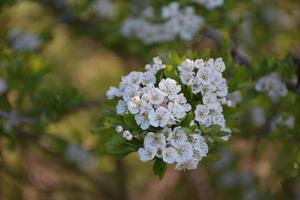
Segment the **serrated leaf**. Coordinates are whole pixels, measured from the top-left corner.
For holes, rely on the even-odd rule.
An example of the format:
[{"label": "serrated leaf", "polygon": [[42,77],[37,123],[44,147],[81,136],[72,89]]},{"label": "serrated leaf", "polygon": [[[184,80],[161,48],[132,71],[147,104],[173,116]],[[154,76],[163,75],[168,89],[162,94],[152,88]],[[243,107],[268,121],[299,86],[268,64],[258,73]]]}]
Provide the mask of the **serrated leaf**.
[{"label": "serrated leaf", "polygon": [[179,84],[180,82],[180,78],[177,72],[173,67],[172,65],[167,65],[165,69],[164,68],[164,73],[167,78],[170,78],[176,80]]},{"label": "serrated leaf", "polygon": [[137,124],[133,115],[129,114],[123,116],[123,120],[125,124],[129,129],[134,130],[139,130],[139,128]]},{"label": "serrated leaf", "polygon": [[158,71],[155,76],[158,83],[162,78],[163,80],[164,73],[164,69],[162,69]]},{"label": "serrated leaf", "polygon": [[105,149],[106,153],[107,153],[114,156],[118,159],[120,159],[124,157],[130,153],[136,151],[136,148],[128,144],[125,138],[120,134],[113,134],[113,135],[105,144]]},{"label": "serrated leaf", "polygon": [[210,50],[206,48],[206,50],[205,48],[202,54],[201,53],[201,58],[204,60],[206,60],[210,58]]},{"label": "serrated leaf", "polygon": [[162,159],[159,158],[155,159],[155,161],[153,167],[154,173],[159,176],[160,179],[162,179],[167,169],[167,165]]},{"label": "serrated leaf", "polygon": [[177,53],[175,53],[175,52],[171,54],[171,60],[174,64],[179,65],[181,64],[181,61]]}]

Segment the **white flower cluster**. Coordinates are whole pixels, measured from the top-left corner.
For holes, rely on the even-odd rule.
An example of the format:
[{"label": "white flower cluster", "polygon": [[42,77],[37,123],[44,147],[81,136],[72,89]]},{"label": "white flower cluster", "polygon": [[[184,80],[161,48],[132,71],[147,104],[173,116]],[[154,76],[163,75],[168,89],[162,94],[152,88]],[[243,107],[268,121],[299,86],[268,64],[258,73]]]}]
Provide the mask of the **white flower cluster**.
[{"label": "white flower cluster", "polygon": [[[222,131],[230,133],[230,129],[226,127],[223,112],[222,104],[226,104],[227,88],[227,81],[222,77],[222,73],[225,69],[225,65],[220,58],[215,60],[210,59],[206,62],[202,60],[198,60],[194,61],[187,59],[179,66],[175,69],[179,71],[180,78],[185,85],[191,86],[194,94],[203,97],[202,104],[195,105],[196,109],[194,111],[182,92],[180,83],[168,77],[157,79],[159,71],[167,67],[159,57],[155,57],[152,64],[145,65],[146,72],[132,72],[122,78],[119,87],[111,87],[107,92],[107,99],[117,98],[116,113],[127,118],[127,114],[134,116],[134,120],[141,130],[141,134],[127,130],[121,125],[116,127],[116,131],[129,141],[134,138],[138,140],[143,139],[143,147],[138,150],[140,158],[144,162],[158,158],[169,164],[176,163],[176,169],[180,170],[191,169],[195,169],[202,158],[207,156],[208,150],[208,146],[199,129],[199,125],[207,127],[214,125],[219,125]],[[194,112],[194,117],[188,121],[188,127],[182,127],[181,123],[188,113],[193,114]],[[230,135],[220,137],[225,141],[229,140]]]},{"label": "white flower cluster", "polygon": [[112,1],[110,0],[97,0],[95,3],[95,12],[97,16],[107,18],[112,18],[116,16],[116,10]]},{"label": "white flower cluster", "polygon": [[279,114],[279,115],[272,119],[270,126],[271,130],[272,131],[276,130],[276,128],[278,125],[285,126],[290,129],[294,129],[295,127],[296,119],[295,121],[295,117],[294,115],[286,116],[282,115],[284,114]]},{"label": "white flower cluster", "polygon": [[161,16],[163,20],[161,23],[156,23],[149,21],[149,18],[154,19],[153,9],[151,8],[146,9],[145,13],[142,17],[138,18],[134,17],[130,17],[124,21],[121,29],[121,33],[126,37],[133,37],[137,38],[141,40],[146,44],[150,44],[167,41],[172,41],[178,37],[184,40],[191,40],[194,36],[197,33],[204,23],[204,21],[202,17],[195,14],[193,7],[187,7],[180,9],[178,2],[173,2],[168,5],[161,8]]},{"label": "white flower cluster", "polygon": [[122,100],[119,100],[116,108],[118,114],[123,115],[129,113],[134,115],[137,124],[144,130],[148,129],[150,125],[154,127],[164,127],[175,124],[185,117],[187,112],[191,110],[190,104],[188,104],[186,99],[181,91],[181,86],[174,80],[169,78],[163,79],[158,83],[158,87],[155,86],[156,80],[155,73],[160,69],[165,68],[160,58],[154,58],[154,65],[146,65],[147,72],[133,72],[122,78],[119,88],[111,87],[107,93],[107,97],[110,99],[115,97],[122,97]]},{"label": "white flower cluster", "polygon": [[196,169],[198,164],[202,159],[202,158],[207,156],[208,150],[208,146],[205,141],[204,137],[200,135],[200,132],[195,134],[187,135],[183,129],[180,126],[173,129],[169,128],[165,128],[160,132],[155,133],[149,132],[145,135],[144,142],[144,147],[139,149],[138,151],[141,160],[145,162],[154,159],[154,157],[162,158],[164,162],[170,164],[177,163],[175,169],[179,170],[192,169]]},{"label": "white flower cluster", "polygon": [[211,10],[222,6],[224,4],[224,0],[195,0],[195,2],[202,5],[207,9]]},{"label": "white flower cluster", "polygon": [[22,52],[23,51],[33,51],[39,49],[41,45],[41,41],[40,37],[36,34],[35,33],[31,33],[25,32],[18,28],[13,28],[13,29],[9,31],[8,36],[12,44],[12,48],[16,51]]},{"label": "white flower cluster", "polygon": [[256,91],[261,92],[266,92],[273,102],[277,102],[278,101],[280,97],[286,96],[288,94],[288,90],[285,84],[282,80],[280,76],[276,73],[275,72],[271,74],[263,77],[259,79],[256,83],[255,87]]},{"label": "white flower cluster", "polygon": [[222,129],[224,131],[230,132],[230,129],[227,128],[225,124],[225,119],[223,113],[223,109],[222,104],[227,104],[226,97],[228,94],[228,88],[226,79],[222,78],[222,73],[225,69],[225,64],[221,58],[215,59],[217,60],[211,59],[205,61],[201,59],[194,60],[187,59],[178,67],[180,76],[182,83],[191,87],[194,94],[202,94],[202,104],[197,105],[195,112],[195,120],[201,125],[208,127],[212,125],[219,125]]}]

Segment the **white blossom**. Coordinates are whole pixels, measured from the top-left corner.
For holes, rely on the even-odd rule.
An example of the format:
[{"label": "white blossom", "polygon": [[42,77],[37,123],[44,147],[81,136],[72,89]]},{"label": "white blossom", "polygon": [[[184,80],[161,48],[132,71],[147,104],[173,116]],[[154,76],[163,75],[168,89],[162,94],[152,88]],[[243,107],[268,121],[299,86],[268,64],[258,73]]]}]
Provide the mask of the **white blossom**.
[{"label": "white blossom", "polygon": [[124,134],[122,134],[125,139],[130,141],[131,139],[132,141],[133,136],[130,132],[130,131],[127,130],[122,133]]},{"label": "white blossom", "polygon": [[162,155],[163,161],[169,164],[173,164],[175,162],[177,155],[177,150],[176,152],[175,148],[171,147],[168,147],[164,149]]},{"label": "white blossom", "polygon": [[123,132],[123,127],[121,125],[117,125],[119,126],[116,126],[116,132],[120,133]]},{"label": "white blossom", "polygon": [[159,84],[159,89],[167,95],[169,99],[174,99],[181,90],[181,86],[179,85],[177,85],[176,81],[172,79],[168,78],[166,79],[162,79]]},{"label": "white blossom", "polygon": [[280,97],[286,96],[288,94],[288,90],[285,84],[281,79],[281,77],[275,72],[271,74],[263,77],[259,79],[256,83],[255,87],[256,91],[261,92],[266,92],[273,102],[277,102],[278,101]]},{"label": "white blossom", "polygon": [[168,108],[172,116],[178,121],[180,121],[180,119],[182,119],[186,116],[186,112],[190,111],[191,107],[189,104],[181,105],[177,103],[170,102],[168,105]]},{"label": "white blossom", "polygon": [[151,125],[155,127],[164,127],[170,123],[172,119],[170,113],[167,109],[163,107],[159,107],[156,111],[152,110],[149,114],[149,120]]},{"label": "white blossom", "polygon": [[122,94],[120,90],[118,88],[114,87],[110,87],[108,91],[106,93],[107,99],[111,100],[112,99],[116,97],[118,97],[122,96]]},{"label": "white blossom", "polygon": [[165,64],[163,64],[161,58],[159,57],[154,57],[153,60],[153,64],[151,65],[152,64],[147,64],[145,67],[146,70],[153,73],[154,74],[155,74],[160,70],[165,68]]},{"label": "white blossom", "polygon": [[183,170],[192,170],[197,168],[198,162],[198,161],[194,159],[189,159],[191,160],[187,160],[182,162],[177,163],[176,167],[175,168],[175,169],[180,171]]},{"label": "white blossom", "polygon": [[209,110],[207,106],[205,105],[197,105],[195,111],[195,120],[199,122],[200,125],[204,125],[208,122]]},{"label": "white blossom", "polygon": [[116,105],[116,110],[117,114],[121,114],[122,115],[126,113],[127,112],[126,105],[125,101],[121,100],[119,100],[117,106]]},{"label": "white blossom", "polygon": [[145,85],[149,84],[150,83],[154,84],[156,82],[156,78],[154,74],[152,72],[148,71],[148,72],[143,73],[142,80],[142,84]]},{"label": "white blossom", "polygon": [[225,127],[225,119],[223,114],[219,113],[214,113],[210,116],[212,116],[212,120],[213,124],[218,125],[222,127]]},{"label": "white blossom", "polygon": [[158,133],[148,132],[150,133],[147,133],[144,139],[144,145],[145,147],[150,146],[154,148],[155,149],[159,148],[157,147],[165,148],[166,144],[166,139],[164,135],[160,133],[156,134]]},{"label": "white blossom", "polygon": [[140,155],[140,160],[144,162],[149,161],[153,159],[155,155],[155,150],[152,146],[148,146],[144,148],[139,148],[138,151],[139,157]]},{"label": "white blossom", "polygon": [[140,110],[140,109],[142,102],[139,96],[137,96],[133,97],[127,104],[127,107],[130,113],[133,114],[137,114]]},{"label": "white blossom", "polygon": [[149,94],[149,99],[150,103],[157,105],[161,104],[161,102],[162,104],[164,100],[166,95],[161,90],[157,88],[154,88],[150,90],[148,94]]},{"label": "white blossom", "polygon": [[116,10],[112,1],[110,0],[97,0],[95,3],[95,12],[97,16],[107,18],[111,18],[116,16]]},{"label": "white blossom", "polygon": [[148,129],[150,127],[150,123],[148,117],[148,115],[146,114],[138,114],[136,115],[135,116],[135,120],[138,126],[140,126],[141,129],[144,130]]},{"label": "white blossom", "polygon": [[169,133],[169,135],[167,139],[169,143],[175,147],[179,147],[178,146],[183,144],[187,142],[187,136],[186,134],[181,127],[175,127],[173,131]]},{"label": "white blossom", "polygon": [[218,58],[214,61],[214,65],[217,70],[222,73],[223,71],[224,73],[225,68],[225,64],[222,58]]},{"label": "white blossom", "polygon": [[41,41],[40,37],[36,34],[35,33],[25,32],[22,30],[18,28],[14,28],[9,31],[8,36],[12,44],[12,48],[16,51],[21,51],[19,52],[28,51],[33,51],[39,49],[41,45]]},{"label": "white blossom", "polygon": [[176,162],[182,162],[192,159],[193,155],[193,149],[191,144],[187,142],[182,144],[176,147],[178,157],[177,155],[176,160]]},{"label": "white blossom", "polygon": [[[168,5],[162,7],[161,12],[161,16],[163,20],[159,23],[160,22],[153,22],[156,18],[152,11],[151,14],[145,14],[139,17],[130,17],[126,19],[123,23],[121,30],[122,35],[126,37],[133,37],[137,38],[141,40],[146,44],[150,44],[174,40],[177,36],[183,40],[191,40],[193,37],[200,29],[204,23],[203,17],[196,15],[193,8],[189,6],[184,8],[180,8],[178,2],[173,2]],[[154,9],[151,7],[147,7],[143,13],[149,13],[147,12]]]},{"label": "white blossom", "polygon": [[211,10],[219,7],[223,5],[224,4],[224,0],[193,0],[199,4],[203,5],[206,9]]}]

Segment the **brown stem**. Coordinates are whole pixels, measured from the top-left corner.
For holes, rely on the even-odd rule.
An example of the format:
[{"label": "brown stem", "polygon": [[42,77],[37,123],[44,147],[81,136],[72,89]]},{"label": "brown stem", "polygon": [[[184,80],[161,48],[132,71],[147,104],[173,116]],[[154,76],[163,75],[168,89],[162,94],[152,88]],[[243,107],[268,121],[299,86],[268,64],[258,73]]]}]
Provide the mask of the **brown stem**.
[{"label": "brown stem", "polygon": [[116,168],[117,182],[119,191],[118,198],[121,199],[125,200],[129,200],[129,195],[127,187],[127,182],[128,184],[127,177],[126,168],[125,163],[121,160],[116,160]]}]

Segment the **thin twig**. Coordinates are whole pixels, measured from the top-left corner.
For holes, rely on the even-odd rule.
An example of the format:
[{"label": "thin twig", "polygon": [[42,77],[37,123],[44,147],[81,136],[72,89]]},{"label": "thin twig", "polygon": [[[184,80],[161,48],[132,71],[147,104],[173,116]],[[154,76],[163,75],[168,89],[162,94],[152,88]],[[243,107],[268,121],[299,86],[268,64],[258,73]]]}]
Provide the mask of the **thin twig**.
[{"label": "thin twig", "polygon": [[[14,111],[9,112],[1,111],[0,112],[0,118],[5,120],[19,122],[25,124],[32,125],[37,123],[40,121],[39,118],[34,118],[26,117],[17,113]],[[76,106],[71,109],[67,110],[64,114],[65,115],[79,111],[85,109],[89,109],[93,107],[97,107],[102,105],[103,101],[102,99],[99,99],[97,100],[83,101]]]},{"label": "thin twig", "polygon": [[8,112],[0,111],[0,118],[11,121],[16,121],[26,124],[33,124],[37,122],[38,120],[33,118],[29,118],[21,115],[19,115],[15,112],[14,111],[10,112]]}]

